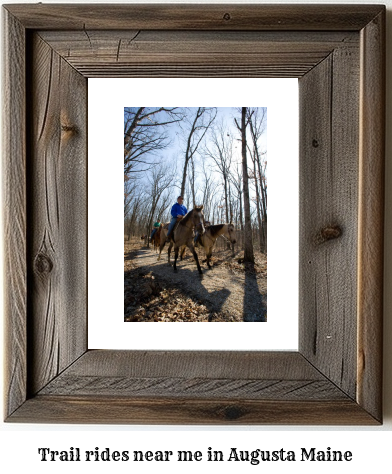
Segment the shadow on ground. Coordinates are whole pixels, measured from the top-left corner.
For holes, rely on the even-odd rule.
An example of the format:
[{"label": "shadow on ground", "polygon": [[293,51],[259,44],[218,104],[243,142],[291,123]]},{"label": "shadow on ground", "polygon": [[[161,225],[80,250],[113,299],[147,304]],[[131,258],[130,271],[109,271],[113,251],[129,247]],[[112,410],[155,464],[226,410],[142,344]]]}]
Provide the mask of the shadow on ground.
[{"label": "shadow on ground", "polygon": [[[161,260],[152,265],[146,261],[152,257],[151,249],[146,247],[138,250],[137,252],[131,251],[124,256],[124,260],[133,260],[137,254],[138,258],[138,267],[124,273],[125,280],[125,284],[134,279],[139,279],[144,277],[149,273],[155,275],[156,279],[156,284],[152,286],[152,292],[156,291],[155,295],[158,294],[161,288],[158,284],[162,284],[167,288],[174,288],[180,291],[184,296],[189,297],[194,301],[205,305],[210,313],[228,312],[227,305],[224,312],[223,307],[231,293],[229,289],[225,288],[217,290],[208,290],[203,283],[203,279],[199,275],[195,265],[189,268],[184,266],[178,261],[178,270],[176,274],[173,270],[173,267],[168,265],[167,258],[167,254],[162,253]],[[266,322],[267,318],[266,298],[260,292],[257,282],[256,274],[253,265],[246,264],[243,306],[242,310],[244,322]],[[203,275],[213,276],[214,269],[210,270],[203,268]],[[137,311],[137,307],[130,313],[127,313],[131,315]],[[214,319],[210,316],[208,320],[213,323]]]},{"label": "shadow on ground", "polygon": [[243,313],[244,322],[267,322],[267,311],[266,302],[258,287],[255,269],[253,264],[247,263],[245,266],[245,286],[244,290]]}]

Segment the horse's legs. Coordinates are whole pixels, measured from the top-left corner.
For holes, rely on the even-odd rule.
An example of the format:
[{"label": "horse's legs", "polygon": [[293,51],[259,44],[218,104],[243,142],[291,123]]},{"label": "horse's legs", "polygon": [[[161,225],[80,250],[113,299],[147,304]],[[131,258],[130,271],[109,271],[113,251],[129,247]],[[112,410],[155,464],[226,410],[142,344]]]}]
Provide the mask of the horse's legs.
[{"label": "horse's legs", "polygon": [[174,259],[174,263],[173,268],[174,268],[174,272],[177,272],[177,268],[176,265],[178,257],[179,249],[180,248],[176,245],[174,248],[175,255]]},{"label": "horse's legs", "polygon": [[173,246],[173,242],[171,240],[169,245],[168,252],[168,261],[169,265],[171,265],[170,258],[171,250]]},{"label": "horse's legs", "polygon": [[180,254],[180,259],[183,260],[184,255],[186,248],[184,245],[183,247]]},{"label": "horse's legs", "polygon": [[187,245],[191,252],[196,262],[197,268],[200,275],[202,275],[202,271],[200,265],[197,254],[193,245],[193,243],[189,243],[191,244],[187,244]]},{"label": "horse's legs", "polygon": [[212,254],[212,248],[209,248],[207,252],[207,264],[209,269],[213,268],[212,267],[210,263],[210,261]]},{"label": "horse's legs", "polygon": [[164,242],[160,244],[159,250],[158,261],[160,260],[161,254],[162,251],[166,243],[166,239],[165,241],[162,241]]}]

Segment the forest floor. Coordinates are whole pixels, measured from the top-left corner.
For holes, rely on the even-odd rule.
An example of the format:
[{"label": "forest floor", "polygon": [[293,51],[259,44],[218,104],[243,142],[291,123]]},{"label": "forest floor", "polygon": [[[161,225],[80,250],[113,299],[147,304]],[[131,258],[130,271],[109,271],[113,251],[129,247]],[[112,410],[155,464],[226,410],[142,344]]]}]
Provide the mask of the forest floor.
[{"label": "forest floor", "polygon": [[[163,250],[160,261],[156,261],[158,255],[152,247],[147,248],[142,240],[124,241],[124,301],[125,321],[152,322],[243,322],[267,321],[267,257],[263,254],[255,251],[255,266],[242,263],[243,251],[232,257],[230,250],[214,250],[211,262],[213,266],[211,270],[206,266],[204,249],[196,248],[203,271],[203,277],[199,276],[194,260],[187,248],[184,261],[177,260],[178,273],[174,273],[173,267],[168,265],[167,256],[168,243]],[[170,256],[173,263],[174,251]]]}]

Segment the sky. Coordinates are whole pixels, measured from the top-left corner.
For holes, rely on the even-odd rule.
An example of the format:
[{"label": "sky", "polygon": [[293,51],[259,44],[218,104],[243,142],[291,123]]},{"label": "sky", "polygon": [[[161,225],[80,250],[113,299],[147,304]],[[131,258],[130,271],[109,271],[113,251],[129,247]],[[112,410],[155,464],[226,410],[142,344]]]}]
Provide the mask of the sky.
[{"label": "sky", "polygon": [[[159,152],[159,156],[164,157],[165,159],[180,158],[180,164],[183,158],[184,141],[182,134],[181,126],[177,124],[172,124],[166,129],[171,138],[171,144],[166,149]],[[222,119],[224,121],[229,133],[238,139],[240,138],[239,132],[235,125],[234,121],[235,117],[240,122],[241,116],[236,107],[217,107],[217,115],[215,123],[219,123]],[[260,141],[261,148],[266,151],[267,143],[267,135],[266,131]],[[193,117],[196,112],[197,107],[189,107],[190,115]],[[236,146],[238,153],[239,161],[240,157],[241,150],[240,146]],[[208,145],[208,135],[205,141]]]},{"label": "sky", "polygon": [[[162,162],[170,163],[169,168],[173,170],[176,169],[176,177],[172,191],[173,195],[173,203],[180,189],[184,163],[184,153],[186,145],[188,125],[183,122],[171,124],[166,128],[167,133],[170,138],[170,145],[147,158],[151,162],[164,161]],[[216,107],[217,114],[213,126],[217,126],[223,122],[226,134],[234,138],[234,144],[233,157],[231,171],[235,173],[237,163],[239,169],[241,169],[241,148],[240,133],[235,124],[234,119],[240,122],[241,118],[241,114],[238,108],[234,107]],[[213,129],[210,129],[204,138],[195,156],[196,182],[196,187],[203,187],[202,166],[202,162],[205,162],[206,168],[215,181],[222,182],[221,176],[217,169],[216,165],[210,157],[209,158],[204,148],[212,148],[210,136]],[[266,122],[265,130],[259,141],[259,150],[264,153],[267,151],[267,124]],[[150,171],[144,173],[137,173],[137,177],[148,186],[148,178]],[[190,122],[194,119],[197,110],[196,106],[187,108]],[[248,168],[252,165],[249,155],[248,156]],[[188,169],[188,178],[189,180],[190,169]],[[185,203],[189,208],[191,203]],[[200,191],[197,197],[201,198]],[[251,185],[251,196],[252,194],[252,182]]]}]

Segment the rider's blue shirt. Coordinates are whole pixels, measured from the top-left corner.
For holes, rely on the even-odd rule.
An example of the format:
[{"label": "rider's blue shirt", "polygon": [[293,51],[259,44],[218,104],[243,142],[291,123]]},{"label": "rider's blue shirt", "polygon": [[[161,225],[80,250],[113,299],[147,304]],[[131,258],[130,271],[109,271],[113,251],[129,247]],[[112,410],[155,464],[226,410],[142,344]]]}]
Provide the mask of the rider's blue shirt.
[{"label": "rider's blue shirt", "polygon": [[180,203],[176,203],[172,206],[171,213],[172,217],[177,217],[177,215],[181,215],[183,216],[187,214],[187,208],[183,205],[178,204]]}]

